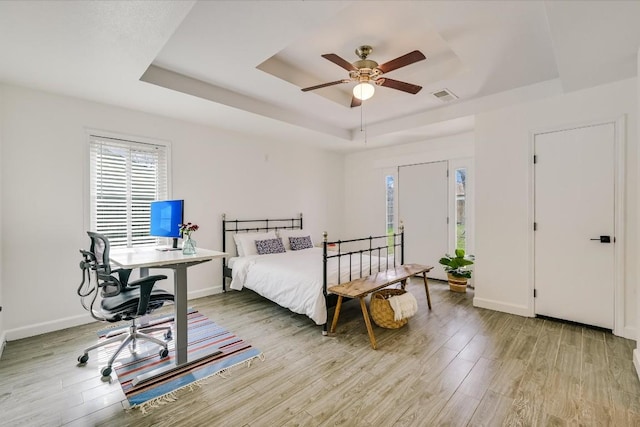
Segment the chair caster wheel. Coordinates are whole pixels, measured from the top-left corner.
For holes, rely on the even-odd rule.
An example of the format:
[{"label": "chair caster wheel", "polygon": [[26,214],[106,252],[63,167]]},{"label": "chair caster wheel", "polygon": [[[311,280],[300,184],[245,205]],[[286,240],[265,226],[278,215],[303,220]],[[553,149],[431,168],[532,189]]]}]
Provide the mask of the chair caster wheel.
[{"label": "chair caster wheel", "polygon": [[108,377],[111,375],[112,369],[110,366],[108,366],[101,369],[101,373],[103,377]]},{"label": "chair caster wheel", "polygon": [[160,358],[166,358],[169,354],[169,350],[166,348],[164,348],[160,350],[159,354]]},{"label": "chair caster wheel", "polygon": [[170,332],[168,332],[164,334],[165,341],[166,339],[167,341],[172,339],[172,333]]},{"label": "chair caster wheel", "polygon": [[85,364],[89,359],[89,355],[85,353],[77,358],[77,359],[80,364]]}]

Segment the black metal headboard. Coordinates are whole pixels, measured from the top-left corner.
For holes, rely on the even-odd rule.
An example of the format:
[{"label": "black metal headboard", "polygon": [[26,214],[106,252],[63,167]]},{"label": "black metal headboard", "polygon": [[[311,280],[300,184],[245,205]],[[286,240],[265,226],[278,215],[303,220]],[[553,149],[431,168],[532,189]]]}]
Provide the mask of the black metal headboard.
[{"label": "black metal headboard", "polygon": [[[226,218],[226,214],[222,214],[222,251],[226,253],[227,243],[227,233],[235,234],[245,232],[264,232],[272,230],[293,229],[303,229],[303,215],[301,212],[297,218],[273,219],[261,219],[243,220],[235,219],[231,220]],[[225,278],[231,278],[231,269],[227,267],[226,258],[223,258],[223,291],[226,291],[226,282]]]}]

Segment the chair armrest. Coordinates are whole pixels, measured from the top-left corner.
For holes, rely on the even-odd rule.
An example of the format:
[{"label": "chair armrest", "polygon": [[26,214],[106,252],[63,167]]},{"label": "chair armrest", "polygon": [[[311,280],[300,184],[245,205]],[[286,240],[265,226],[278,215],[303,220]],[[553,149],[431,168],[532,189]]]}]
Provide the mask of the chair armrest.
[{"label": "chair armrest", "polygon": [[154,286],[157,281],[167,279],[167,275],[155,275],[151,276],[147,276],[139,279],[132,282],[128,283],[128,287],[140,287],[140,296],[137,314],[139,316],[146,314],[150,300],[152,290]]},{"label": "chair armrest", "polygon": [[101,297],[106,298],[113,297],[121,293],[123,287],[116,277],[108,275],[100,275],[99,273],[98,278],[97,285],[101,290]]},{"label": "chair armrest", "polygon": [[129,279],[132,271],[131,269],[114,269],[116,270],[112,270],[112,274],[117,272],[119,280],[122,285],[126,287],[128,284]]}]

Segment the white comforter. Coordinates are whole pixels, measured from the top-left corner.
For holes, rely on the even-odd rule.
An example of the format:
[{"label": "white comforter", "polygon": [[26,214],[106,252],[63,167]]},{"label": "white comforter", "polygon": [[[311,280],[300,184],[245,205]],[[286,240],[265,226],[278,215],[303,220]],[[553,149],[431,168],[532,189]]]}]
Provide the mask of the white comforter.
[{"label": "white comforter", "polygon": [[[244,287],[248,288],[286,308],[296,313],[307,315],[317,324],[321,325],[327,322],[326,306],[323,291],[323,265],[321,248],[312,248],[298,251],[288,251],[284,253],[265,255],[253,255],[234,259],[233,264],[231,288],[239,291]],[[336,258],[330,258],[328,264],[328,285],[338,283],[338,263]],[[340,262],[341,282],[349,281],[349,274],[350,266],[348,257],[342,257]],[[352,279],[359,277],[360,267],[360,255],[354,255],[351,262]],[[369,275],[369,256],[362,254],[363,276]],[[373,255],[371,259],[373,273],[377,272],[379,259]],[[382,269],[386,269],[386,258],[380,258],[382,262]],[[389,258],[389,265],[393,264],[393,260]]]}]

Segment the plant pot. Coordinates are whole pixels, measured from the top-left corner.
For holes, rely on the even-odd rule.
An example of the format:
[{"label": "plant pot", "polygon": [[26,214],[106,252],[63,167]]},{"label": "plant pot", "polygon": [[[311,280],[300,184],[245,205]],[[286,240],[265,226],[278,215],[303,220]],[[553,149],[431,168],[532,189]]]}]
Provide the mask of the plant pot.
[{"label": "plant pot", "polygon": [[467,284],[467,278],[454,276],[448,273],[447,275],[448,277],[448,281],[450,288],[451,291],[456,292],[464,293],[466,292]]}]

